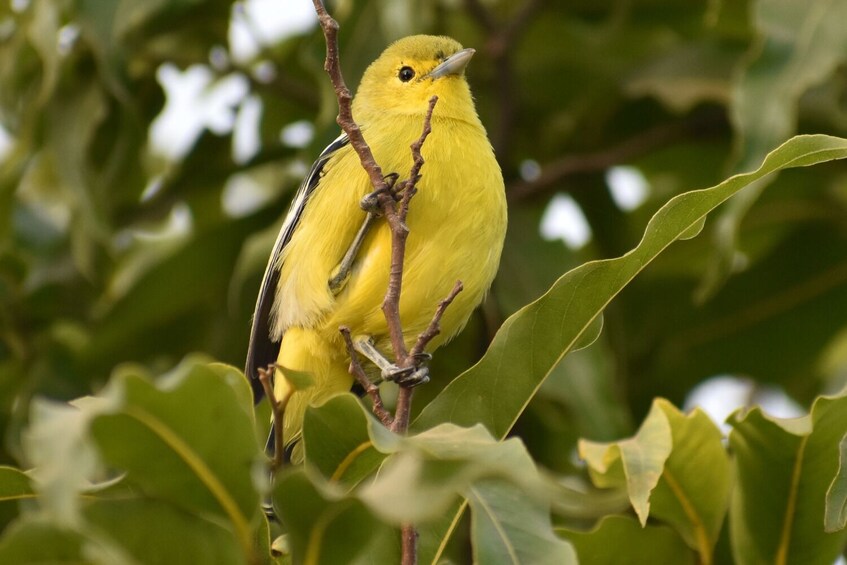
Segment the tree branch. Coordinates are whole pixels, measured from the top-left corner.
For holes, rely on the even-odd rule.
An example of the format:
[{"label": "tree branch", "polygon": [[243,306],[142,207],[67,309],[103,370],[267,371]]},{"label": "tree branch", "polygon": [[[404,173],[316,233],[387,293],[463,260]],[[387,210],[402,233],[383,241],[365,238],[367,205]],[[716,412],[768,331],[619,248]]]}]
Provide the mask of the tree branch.
[{"label": "tree branch", "polygon": [[613,146],[591,153],[565,156],[543,166],[541,174],[536,179],[517,181],[507,187],[507,196],[510,202],[521,201],[544,193],[567,177],[576,174],[603,171],[613,166],[620,164],[681,139],[690,134],[703,134],[718,129],[724,120],[711,112],[706,112],[683,121],[663,124],[637,134]]},{"label": "tree branch", "polygon": [[[390,336],[396,364],[401,367],[409,367],[416,362],[416,357],[410,357],[405,344],[399,310],[406,241],[409,231],[405,223],[410,201],[417,190],[416,186],[421,177],[420,170],[424,163],[421,151],[424,143],[431,130],[431,118],[438,98],[433,96],[429,103],[421,135],[411,146],[413,161],[409,178],[392,187],[383,174],[352,115],[352,96],[344,81],[340,67],[337,40],[338,24],[327,12],[321,0],[313,1],[326,40],[327,50],[325,68],[331,79],[339,105],[337,122],[349,139],[371,181],[380,208],[390,228],[392,244],[389,280],[382,306]],[[367,379],[355,353],[349,330],[341,329],[351,356],[351,371],[372,398],[375,415],[394,432],[405,433],[408,426],[413,389],[412,385],[401,385],[394,417],[385,411],[377,388]],[[413,525],[407,524],[401,527],[402,561],[403,565],[411,565],[417,562],[417,531]],[[424,338],[420,351],[434,336],[444,310],[458,291],[454,291],[447,301],[442,301],[429,327],[433,328],[432,337]],[[398,208],[395,195],[403,191]]]},{"label": "tree branch", "polygon": [[457,281],[449,295],[439,303],[438,307],[429,325],[425,331],[419,335],[415,344],[410,352],[410,356],[417,356],[423,353],[425,348],[433,338],[440,334],[440,321],[447,308],[455,298],[463,289],[463,285],[461,281]]},{"label": "tree branch", "polygon": [[375,191],[386,195],[390,188],[383,175],[380,167],[377,163],[358,125],[354,120],[352,114],[352,97],[341,72],[337,38],[339,25],[327,12],[321,0],[312,0],[326,40],[326,58],[324,68],[328,74],[333,85],[338,102],[339,112],[336,121],[348,137],[351,145],[359,156],[362,166],[368,174]]}]

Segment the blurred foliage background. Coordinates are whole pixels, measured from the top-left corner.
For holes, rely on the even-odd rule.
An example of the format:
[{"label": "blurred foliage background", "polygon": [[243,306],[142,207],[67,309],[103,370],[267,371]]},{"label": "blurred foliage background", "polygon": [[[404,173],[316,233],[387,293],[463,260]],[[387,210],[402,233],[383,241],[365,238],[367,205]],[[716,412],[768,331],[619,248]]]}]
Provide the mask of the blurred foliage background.
[{"label": "blurred foliage background", "polygon": [[[0,6],[0,425],[5,431],[1,462],[17,454],[17,436],[33,394],[68,400],[100,388],[117,365],[133,361],[160,373],[196,350],[240,367],[245,356],[250,318],[264,264],[289,201],[313,157],[337,135],[334,96],[323,71],[324,40],[314,23],[307,0],[229,2],[222,0],[6,0]],[[795,133],[847,134],[847,1],[843,0],[601,0],[564,2],[551,0],[344,0],[328,4],[341,26],[342,65],[351,88],[389,41],[414,33],[447,34],[478,50],[467,74],[504,173],[510,202],[510,228],[500,272],[489,299],[463,334],[435,357],[434,382],[417,396],[417,408],[480,355],[503,319],[541,294],[566,270],[591,259],[619,256],[636,245],[650,216],[674,194],[715,184],[730,174],[756,168],[768,151]],[[642,273],[605,311],[604,332],[593,346],[568,356],[538,394],[516,428],[538,461],[561,472],[571,468],[576,437],[607,440],[630,434],[658,395],[682,406],[696,386],[719,374],[743,378],[744,403],[784,393],[803,408],[818,394],[839,390],[847,378],[847,165],[836,162],[800,172],[791,170],[747,189],[710,219],[700,237],[675,244]],[[582,241],[561,240],[554,233],[583,219]],[[269,6],[287,32],[273,35],[261,19]]]}]

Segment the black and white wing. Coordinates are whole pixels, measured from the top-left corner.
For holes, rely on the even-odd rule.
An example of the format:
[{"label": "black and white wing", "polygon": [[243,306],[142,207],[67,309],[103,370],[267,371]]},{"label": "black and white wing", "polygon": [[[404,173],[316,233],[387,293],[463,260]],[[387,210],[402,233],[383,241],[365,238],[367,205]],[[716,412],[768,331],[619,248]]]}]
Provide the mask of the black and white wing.
[{"label": "black and white wing", "polygon": [[311,195],[318,187],[324,166],[335,153],[348,144],[349,140],[343,133],[327,147],[316,160],[300,187],[293,201],[276,241],[264,274],[254,313],[245,371],[253,390],[254,402],[258,403],[264,396],[264,390],[258,378],[258,368],[263,368],[276,361],[280,347],[280,342],[271,340],[271,314],[279,280],[279,258],[297,226]]}]

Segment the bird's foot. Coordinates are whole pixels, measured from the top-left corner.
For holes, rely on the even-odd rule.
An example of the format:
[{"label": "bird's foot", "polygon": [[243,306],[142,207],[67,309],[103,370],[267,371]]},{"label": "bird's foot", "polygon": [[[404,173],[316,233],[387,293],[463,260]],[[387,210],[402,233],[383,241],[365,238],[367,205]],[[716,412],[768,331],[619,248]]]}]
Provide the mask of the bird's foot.
[{"label": "bird's foot", "polygon": [[412,387],[429,382],[429,370],[427,366],[432,356],[427,353],[422,353],[412,357],[412,364],[407,367],[401,367],[385,358],[380,351],[376,349],[372,339],[367,337],[354,340],[354,348],[377,366],[380,370],[381,380],[394,382],[403,386]]},{"label": "bird's foot", "polygon": [[[360,200],[360,207],[365,211],[377,215],[381,215],[382,212],[379,203],[379,194],[384,191],[377,190],[367,194]],[[399,173],[390,173],[384,177],[387,187],[388,192],[396,201],[398,198],[398,194],[394,191],[394,187],[399,177]]]},{"label": "bird's foot", "polygon": [[430,380],[428,367],[424,365],[419,366],[413,365],[409,367],[400,367],[395,364],[391,364],[391,366],[382,370],[381,375],[384,380],[390,381],[402,386],[413,387],[426,383]]}]

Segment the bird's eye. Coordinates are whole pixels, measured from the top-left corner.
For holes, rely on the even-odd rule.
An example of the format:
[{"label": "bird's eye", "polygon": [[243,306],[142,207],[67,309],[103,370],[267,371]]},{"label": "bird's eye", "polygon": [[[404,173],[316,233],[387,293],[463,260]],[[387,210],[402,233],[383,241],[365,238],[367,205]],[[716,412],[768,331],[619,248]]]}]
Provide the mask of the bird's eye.
[{"label": "bird's eye", "polygon": [[398,74],[398,78],[403,82],[407,82],[411,80],[415,75],[415,70],[408,66],[403,66],[400,70]]}]

